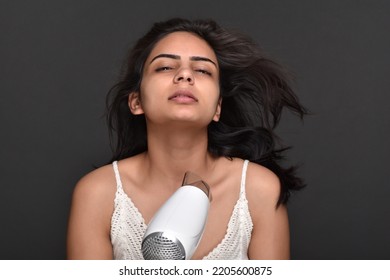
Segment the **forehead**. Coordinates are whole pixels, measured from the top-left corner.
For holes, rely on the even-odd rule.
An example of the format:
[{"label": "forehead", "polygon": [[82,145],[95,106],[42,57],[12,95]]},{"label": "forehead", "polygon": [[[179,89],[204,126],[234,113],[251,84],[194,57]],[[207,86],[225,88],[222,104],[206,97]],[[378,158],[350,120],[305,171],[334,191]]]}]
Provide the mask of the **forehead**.
[{"label": "forehead", "polygon": [[216,62],[216,56],[213,50],[208,44],[205,40],[194,34],[187,32],[180,32],[182,31],[169,34],[160,40],[155,46],[152,50],[147,60],[148,62],[155,56],[162,53],[180,55],[181,57],[200,56],[206,57]]}]

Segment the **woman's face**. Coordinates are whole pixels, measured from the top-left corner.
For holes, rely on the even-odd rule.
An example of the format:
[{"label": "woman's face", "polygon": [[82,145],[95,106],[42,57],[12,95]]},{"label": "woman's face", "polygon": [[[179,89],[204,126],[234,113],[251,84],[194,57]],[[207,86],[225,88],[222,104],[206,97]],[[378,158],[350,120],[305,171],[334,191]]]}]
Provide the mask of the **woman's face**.
[{"label": "woman's face", "polygon": [[130,95],[129,104],[133,114],[140,114],[144,113],[148,122],[157,123],[178,122],[191,122],[202,126],[206,126],[213,120],[218,121],[220,112],[221,102],[219,92],[219,69],[215,53],[205,41],[196,35],[186,32],[174,32],[161,39],[156,45],[146,60],[144,67],[143,76],[139,93],[134,93]]}]

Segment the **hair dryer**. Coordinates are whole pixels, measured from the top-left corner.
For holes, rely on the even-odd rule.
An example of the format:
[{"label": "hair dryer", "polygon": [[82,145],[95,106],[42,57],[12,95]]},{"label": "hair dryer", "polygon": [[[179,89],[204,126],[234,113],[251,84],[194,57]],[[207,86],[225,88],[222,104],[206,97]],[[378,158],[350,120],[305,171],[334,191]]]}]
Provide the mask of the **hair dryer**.
[{"label": "hair dryer", "polygon": [[141,248],[144,259],[149,260],[179,260],[190,259],[195,251],[203,234],[211,198],[209,186],[194,173],[186,172],[181,186],[160,208],[153,217],[144,235]]}]

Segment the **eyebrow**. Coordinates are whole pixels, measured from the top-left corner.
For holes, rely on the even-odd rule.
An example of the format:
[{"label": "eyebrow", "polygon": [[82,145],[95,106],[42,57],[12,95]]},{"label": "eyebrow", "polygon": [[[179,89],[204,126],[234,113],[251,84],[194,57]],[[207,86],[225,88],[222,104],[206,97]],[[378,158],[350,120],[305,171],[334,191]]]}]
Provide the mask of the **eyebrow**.
[{"label": "eyebrow", "polygon": [[[170,54],[159,54],[152,59],[150,63],[151,63],[155,60],[159,58],[169,58],[177,60],[179,60],[182,58],[178,55]],[[191,56],[190,59],[192,61],[203,61],[212,63],[217,69],[217,64],[213,61],[210,59],[206,57],[198,56]]]}]

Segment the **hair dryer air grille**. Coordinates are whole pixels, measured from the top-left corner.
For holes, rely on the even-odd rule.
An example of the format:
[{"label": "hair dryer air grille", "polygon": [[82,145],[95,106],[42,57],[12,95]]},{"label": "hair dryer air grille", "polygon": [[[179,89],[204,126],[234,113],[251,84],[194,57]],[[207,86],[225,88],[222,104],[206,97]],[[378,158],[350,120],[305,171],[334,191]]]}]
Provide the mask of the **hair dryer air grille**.
[{"label": "hair dryer air grille", "polygon": [[161,232],[154,232],[145,238],[142,244],[142,253],[145,260],[184,260],[186,256],[185,251],[183,246],[179,240],[173,237],[173,238],[168,237]]}]

